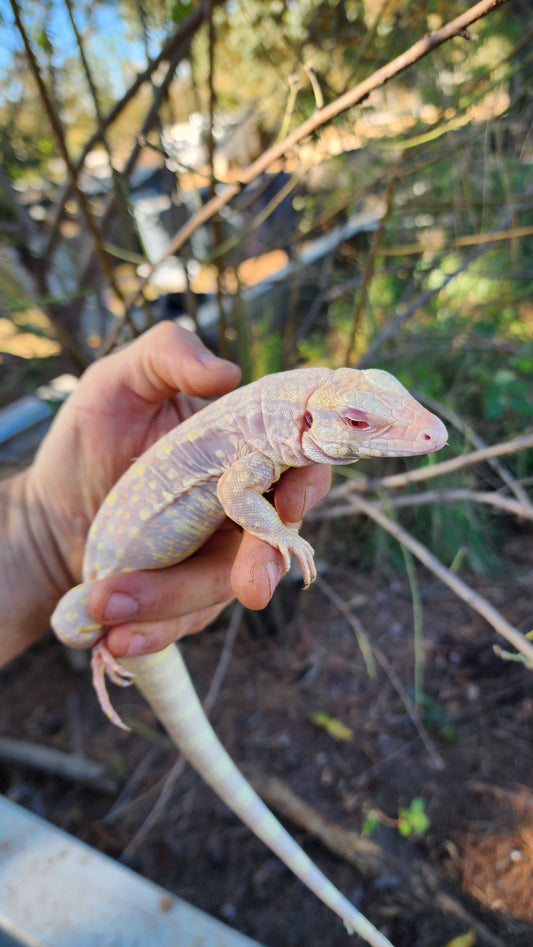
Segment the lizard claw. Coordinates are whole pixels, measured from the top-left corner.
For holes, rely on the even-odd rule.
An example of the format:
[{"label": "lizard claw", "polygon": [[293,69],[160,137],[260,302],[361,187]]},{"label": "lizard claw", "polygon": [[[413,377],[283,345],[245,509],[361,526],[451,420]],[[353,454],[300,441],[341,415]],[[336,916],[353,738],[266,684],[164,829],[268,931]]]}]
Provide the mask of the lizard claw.
[{"label": "lizard claw", "polygon": [[112,682],[122,687],[131,685],[134,675],[119,664],[103,643],[99,643],[93,649],[91,664],[93,683],[101,708],[113,724],[129,732],[130,728],[125,724],[112,706],[107,690],[105,679],[106,674]]},{"label": "lizard claw", "polygon": [[312,546],[297,533],[291,539],[286,548],[279,549],[284,558],[287,572],[290,564],[290,554],[295,555],[301,570],[304,581],[304,587],[307,588],[316,580],[316,569],[314,559],[314,551]]},{"label": "lizard claw", "polygon": [[315,580],[317,576],[312,547],[306,542],[307,549],[295,552],[304,580],[304,588],[308,588]]}]

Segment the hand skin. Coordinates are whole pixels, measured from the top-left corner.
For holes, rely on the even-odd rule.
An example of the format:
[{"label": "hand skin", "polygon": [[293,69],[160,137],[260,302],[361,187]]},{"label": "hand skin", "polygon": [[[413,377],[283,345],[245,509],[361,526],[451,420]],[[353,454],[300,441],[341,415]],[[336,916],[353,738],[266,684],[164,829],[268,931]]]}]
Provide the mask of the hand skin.
[{"label": "hand skin", "polygon": [[[200,399],[219,396],[236,387],[241,376],[238,367],[211,354],[195,335],[167,321],[158,325],[128,346],[94,363],[84,374],[77,389],[61,409],[29,469],[0,483],[0,595],[3,617],[0,639],[0,666],[30,645],[46,628],[57,601],[71,587],[80,582],[84,547],[89,526],[106,494],[132,461],[159,437],[202,406]],[[91,616],[107,625],[106,646],[117,657],[155,652],[185,635],[199,631],[212,621],[235,595],[247,608],[260,609],[267,604],[282,573],[282,556],[270,546],[245,533],[228,520],[193,557],[180,564],[161,570],[114,574],[95,582],[89,601]],[[318,465],[286,471],[275,488],[274,501],[282,520],[299,526],[304,515],[330,488],[331,468]]]}]

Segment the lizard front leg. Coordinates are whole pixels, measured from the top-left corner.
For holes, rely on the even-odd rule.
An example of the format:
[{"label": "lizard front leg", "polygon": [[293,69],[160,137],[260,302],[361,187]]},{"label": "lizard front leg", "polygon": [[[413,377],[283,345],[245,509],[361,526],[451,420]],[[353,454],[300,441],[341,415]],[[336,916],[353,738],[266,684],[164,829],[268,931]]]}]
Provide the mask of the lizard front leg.
[{"label": "lizard front leg", "polygon": [[218,498],[227,516],[248,532],[268,543],[279,551],[283,558],[285,572],[289,570],[291,553],[296,556],[307,588],[316,578],[316,570],[314,560],[314,551],[310,544],[299,535],[296,529],[283,523],[275,509],[263,495],[278,478],[283,468],[276,467],[272,461],[257,451],[242,457],[231,465],[221,476],[217,488]]}]

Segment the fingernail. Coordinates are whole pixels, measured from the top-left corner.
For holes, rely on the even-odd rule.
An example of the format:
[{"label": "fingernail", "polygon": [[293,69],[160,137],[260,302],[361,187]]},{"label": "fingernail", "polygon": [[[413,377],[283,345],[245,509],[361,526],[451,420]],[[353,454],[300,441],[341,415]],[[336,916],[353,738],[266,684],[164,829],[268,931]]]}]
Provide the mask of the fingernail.
[{"label": "fingernail", "polygon": [[139,633],[133,634],[128,643],[123,656],[128,657],[133,657],[143,655],[146,650],[146,640],[145,636]]},{"label": "fingernail", "polygon": [[208,368],[216,368],[223,364],[232,366],[237,371],[237,367],[226,359],[218,357],[218,356],[208,349],[201,349],[196,352],[196,359],[201,362],[201,364]]},{"label": "fingernail", "polygon": [[104,613],[104,621],[111,622],[116,622],[130,618],[137,614],[139,606],[137,601],[127,594],[120,592],[114,592],[109,596]]},{"label": "fingernail", "polygon": [[316,502],[317,495],[317,491],[315,487],[310,485],[305,488],[304,494],[303,511],[303,516],[312,509]]},{"label": "fingernail", "polygon": [[278,563],[274,561],[265,563],[265,568],[267,575],[271,597],[275,589],[281,578],[281,571]]}]

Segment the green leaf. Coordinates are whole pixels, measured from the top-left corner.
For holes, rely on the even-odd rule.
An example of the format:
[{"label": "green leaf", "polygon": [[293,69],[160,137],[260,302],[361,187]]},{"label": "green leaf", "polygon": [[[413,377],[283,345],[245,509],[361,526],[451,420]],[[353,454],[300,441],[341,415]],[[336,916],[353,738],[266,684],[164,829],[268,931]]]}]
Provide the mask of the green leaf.
[{"label": "green leaf", "polygon": [[474,947],[476,941],[476,937],[475,933],[471,929],[465,933],[457,936],[447,943],[446,947]]},{"label": "green leaf", "polygon": [[370,835],[376,830],[380,823],[380,820],[378,816],[375,812],[371,811],[363,823],[362,828],[362,834],[366,836]]},{"label": "green leaf", "polygon": [[171,11],[170,16],[173,23],[178,23],[188,15],[192,11],[194,4],[188,0],[178,0],[173,5]]},{"label": "green leaf", "polygon": [[400,834],[406,837],[413,833],[422,834],[429,828],[430,823],[425,810],[425,804],[422,798],[417,797],[413,799],[408,809],[399,809],[398,814],[398,830]]},{"label": "green leaf", "polygon": [[352,740],[355,734],[353,730],[336,718],[332,717],[325,713],[317,711],[311,714],[309,718],[314,725],[326,731],[334,739],[346,742]]}]

